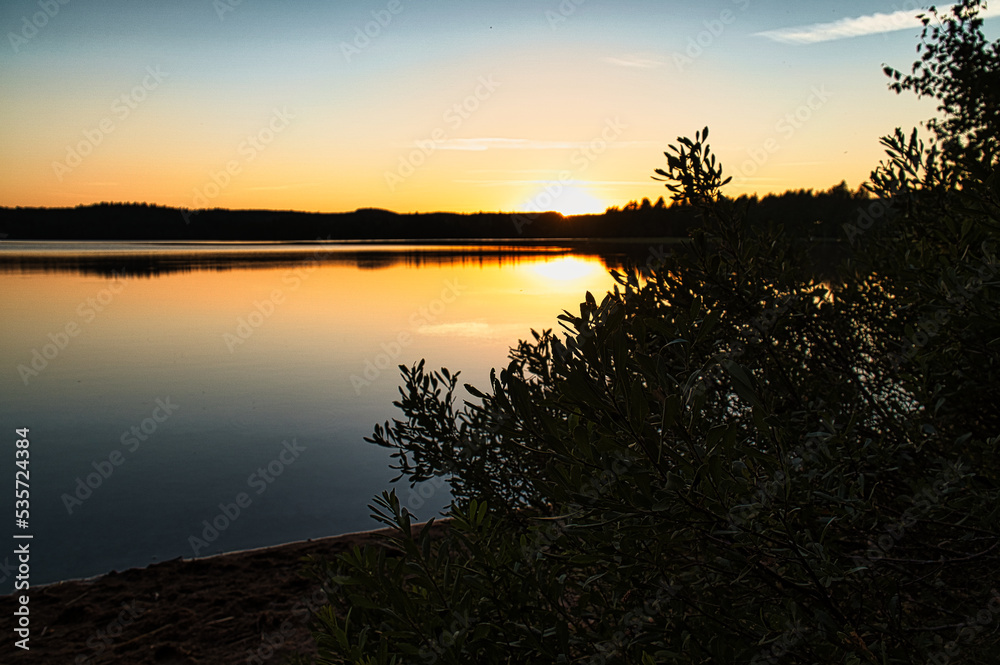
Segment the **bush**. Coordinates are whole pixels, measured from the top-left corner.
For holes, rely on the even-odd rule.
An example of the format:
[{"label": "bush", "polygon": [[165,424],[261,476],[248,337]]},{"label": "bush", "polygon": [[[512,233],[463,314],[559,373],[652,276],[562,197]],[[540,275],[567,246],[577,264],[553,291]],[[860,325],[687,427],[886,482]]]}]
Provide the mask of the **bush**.
[{"label": "bush", "polygon": [[[395,529],[390,548],[360,549],[318,569],[340,587],[316,621],[320,663],[657,663],[832,663],[994,662],[1000,631],[998,450],[998,300],[996,151],[976,138],[995,132],[995,97],[991,109],[951,104],[945,114],[980,113],[983,135],[939,121],[936,140],[925,146],[916,134],[887,137],[888,160],[871,175],[881,212],[858,210],[878,222],[850,233],[856,253],[835,285],[803,281],[780,228],[766,230],[744,225],[744,211],[719,191],[726,181],[701,131],[671,147],[661,176],[676,199],[697,207],[702,224],[669,264],[614,274],[619,285],[599,302],[589,292],[578,313],[563,313],[566,335],[545,331],[518,345],[487,391],[465,386],[476,400],[460,402],[458,373],[403,367],[402,418],[375,428],[371,442],[391,448],[401,478],[414,482],[445,475],[455,496],[444,535],[416,530],[393,492],[375,499],[375,517]],[[980,34],[975,2],[965,1],[929,35],[940,64],[926,91],[971,84],[949,70],[958,43],[941,35]]]}]

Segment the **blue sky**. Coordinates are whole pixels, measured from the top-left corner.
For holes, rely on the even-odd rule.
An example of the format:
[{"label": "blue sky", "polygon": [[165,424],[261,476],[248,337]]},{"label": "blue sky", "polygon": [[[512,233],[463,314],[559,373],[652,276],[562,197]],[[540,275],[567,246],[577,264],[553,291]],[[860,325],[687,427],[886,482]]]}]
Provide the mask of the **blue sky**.
[{"label": "blue sky", "polygon": [[[0,85],[4,86],[1,205],[74,205],[105,200],[139,200],[186,207],[259,207],[333,211],[375,206],[403,211],[553,208],[577,213],[665,192],[650,176],[669,142],[709,124],[714,148],[737,179],[734,192],[828,187],[844,179],[858,187],[881,156],[877,138],[900,126],[908,129],[933,114],[933,103],[887,92],[882,63],[908,68],[916,56],[918,4],[911,2],[778,3],[755,0],[712,0],[700,3],[592,0],[299,2],[211,0],[144,1],[14,0],[0,8]],[[998,20],[986,21],[987,37],[996,38]]]}]

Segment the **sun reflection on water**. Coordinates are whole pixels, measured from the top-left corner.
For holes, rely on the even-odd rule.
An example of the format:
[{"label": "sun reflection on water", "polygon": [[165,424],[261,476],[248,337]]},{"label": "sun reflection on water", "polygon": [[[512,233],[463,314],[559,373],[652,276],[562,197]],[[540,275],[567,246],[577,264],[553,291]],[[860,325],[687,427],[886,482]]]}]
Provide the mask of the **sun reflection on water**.
[{"label": "sun reflection on water", "polygon": [[601,269],[601,264],[594,260],[587,260],[571,256],[564,256],[553,260],[536,263],[532,265],[532,269],[536,276],[549,280],[564,282],[586,278],[591,276]]}]

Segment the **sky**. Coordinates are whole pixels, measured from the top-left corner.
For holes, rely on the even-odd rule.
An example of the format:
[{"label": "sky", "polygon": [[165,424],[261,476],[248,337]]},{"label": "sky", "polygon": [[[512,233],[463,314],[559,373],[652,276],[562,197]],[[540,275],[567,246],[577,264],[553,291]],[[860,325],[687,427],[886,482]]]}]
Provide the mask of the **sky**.
[{"label": "sky", "polygon": [[[844,180],[856,189],[884,156],[878,138],[934,116],[934,101],[888,92],[883,62],[907,72],[916,56],[922,5],[912,0],[847,1],[832,3],[749,0],[658,1],[650,0],[365,0],[340,2],[255,0],[5,0],[0,9],[0,206],[71,206],[107,201],[131,201],[190,208],[260,208],[334,212],[374,206],[400,212],[554,210],[575,215],[669,193],[650,177],[670,144],[708,125],[712,148],[733,180],[726,193],[764,193],[803,188],[826,189]],[[995,40],[1000,21],[989,17],[983,31]]]}]

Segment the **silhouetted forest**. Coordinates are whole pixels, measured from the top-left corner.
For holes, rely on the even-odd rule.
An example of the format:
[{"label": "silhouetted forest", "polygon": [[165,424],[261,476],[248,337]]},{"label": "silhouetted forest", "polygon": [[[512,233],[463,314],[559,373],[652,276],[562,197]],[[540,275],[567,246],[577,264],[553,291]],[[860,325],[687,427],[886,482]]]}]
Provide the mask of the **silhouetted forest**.
[{"label": "silhouetted forest", "polygon": [[[629,265],[642,264],[649,256],[649,247],[643,243],[571,241],[567,242],[508,245],[473,243],[447,246],[437,245],[417,247],[412,244],[371,244],[283,243],[279,248],[269,245],[263,250],[240,245],[211,249],[171,245],[169,249],[150,249],[148,245],[137,245],[130,250],[102,251],[35,251],[0,254],[0,273],[72,273],[107,277],[147,277],[198,271],[226,271],[258,267],[271,268],[301,268],[305,265],[350,265],[362,270],[377,270],[400,265],[411,267],[434,266],[460,266],[492,264],[513,264],[538,257],[585,256],[599,258],[606,268],[621,270]],[[671,250],[661,244],[665,255]]]},{"label": "silhouetted forest", "polygon": [[[697,218],[691,205],[665,204],[662,197],[654,204],[648,198],[598,214],[565,217],[557,212],[531,213],[417,213],[403,214],[372,208],[343,213],[313,213],[286,211],[216,209],[195,211],[138,203],[107,203],[69,208],[0,208],[0,237],[16,240],[245,240],[252,241],[285,240],[373,240],[611,238],[685,237]],[[843,226],[855,223],[866,207],[874,203],[865,190],[852,191],[843,183],[825,191],[796,190],[777,195],[739,197],[736,202],[746,208],[747,224],[766,226],[777,223],[794,237],[836,240],[848,239]]]}]

